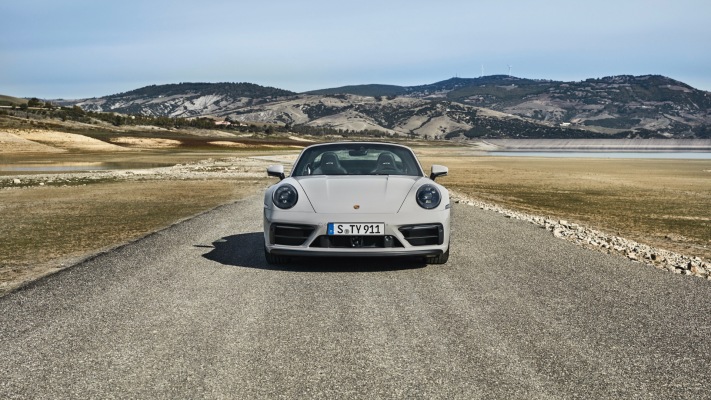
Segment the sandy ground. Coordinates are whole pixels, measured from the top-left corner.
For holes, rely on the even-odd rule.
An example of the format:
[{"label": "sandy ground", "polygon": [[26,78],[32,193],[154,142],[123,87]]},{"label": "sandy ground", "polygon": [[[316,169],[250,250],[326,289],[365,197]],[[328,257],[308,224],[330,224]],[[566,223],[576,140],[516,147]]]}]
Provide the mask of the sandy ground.
[{"label": "sandy ground", "polygon": [[172,148],[180,146],[181,142],[176,140],[167,139],[149,138],[120,137],[119,137],[109,139],[112,143],[124,146],[131,147],[146,148],[157,149]]},{"label": "sandy ground", "polygon": [[66,150],[47,145],[24,138],[18,131],[0,131],[0,154],[6,153],[7,154],[32,153],[57,153],[66,152]]},{"label": "sandy ground", "polygon": [[[8,129],[0,131],[0,155],[10,155],[31,153],[36,154],[48,154],[72,152],[120,152],[142,150],[159,150],[172,149],[181,146],[182,142],[178,140],[162,138],[119,136],[112,137],[108,139],[110,143],[82,135],[49,130],[29,129]],[[214,140],[207,143],[229,149],[249,149],[249,145],[226,140]],[[236,136],[229,133],[210,131],[215,137],[235,138]],[[289,135],[289,139],[307,144],[314,141]],[[284,148],[285,146],[263,144],[262,148]],[[194,131],[190,133],[199,136],[207,136],[206,132]],[[286,146],[296,149],[300,149],[300,146]],[[253,135],[247,134],[238,137],[249,137]]]},{"label": "sandy ground", "polygon": [[[76,134],[55,131],[37,130],[16,130],[10,131],[0,132],[0,142],[4,145],[0,148],[0,152],[6,153],[27,152],[39,152],[44,151],[55,152],[71,150],[92,151],[128,151],[124,147],[113,145],[99,140]],[[40,147],[36,145],[45,145]],[[7,143],[3,142],[7,139]],[[20,148],[16,147],[18,144]]]}]

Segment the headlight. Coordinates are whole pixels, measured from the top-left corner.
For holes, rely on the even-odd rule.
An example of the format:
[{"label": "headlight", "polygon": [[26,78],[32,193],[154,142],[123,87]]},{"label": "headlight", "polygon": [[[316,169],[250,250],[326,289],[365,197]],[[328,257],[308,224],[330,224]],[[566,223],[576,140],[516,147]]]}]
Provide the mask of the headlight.
[{"label": "headlight", "polygon": [[422,186],[417,190],[416,195],[416,199],[418,204],[423,208],[427,209],[431,209],[435,208],[440,204],[441,200],[441,196],[439,190],[435,186],[428,184]]},{"label": "headlight", "polygon": [[297,203],[298,199],[298,194],[296,190],[292,185],[288,184],[284,184],[279,187],[273,192],[273,202],[278,208],[283,209],[290,209]]}]

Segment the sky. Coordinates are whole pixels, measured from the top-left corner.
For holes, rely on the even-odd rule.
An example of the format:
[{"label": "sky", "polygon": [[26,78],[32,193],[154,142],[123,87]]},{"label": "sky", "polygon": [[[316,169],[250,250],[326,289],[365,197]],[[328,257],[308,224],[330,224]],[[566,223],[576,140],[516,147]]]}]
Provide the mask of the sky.
[{"label": "sky", "polygon": [[116,94],[149,85],[188,82],[247,82],[299,92],[357,84],[387,84],[407,86],[433,83],[454,77],[474,78],[483,75],[506,74],[523,78],[574,81],[616,75],[661,74],[704,90],[711,90],[711,0],[429,0],[367,0],[349,1],[327,0],[281,0],[259,1],[227,0],[31,0],[13,1],[0,1],[0,95],[49,99],[76,99]]}]

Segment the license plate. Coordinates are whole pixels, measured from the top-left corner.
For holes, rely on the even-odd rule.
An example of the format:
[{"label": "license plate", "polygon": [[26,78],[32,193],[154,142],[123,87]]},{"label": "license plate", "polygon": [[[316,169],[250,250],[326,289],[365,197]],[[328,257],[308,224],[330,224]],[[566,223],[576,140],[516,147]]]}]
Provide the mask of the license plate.
[{"label": "license plate", "polygon": [[373,236],[384,235],[384,223],[328,223],[328,235],[346,235],[369,236]]}]

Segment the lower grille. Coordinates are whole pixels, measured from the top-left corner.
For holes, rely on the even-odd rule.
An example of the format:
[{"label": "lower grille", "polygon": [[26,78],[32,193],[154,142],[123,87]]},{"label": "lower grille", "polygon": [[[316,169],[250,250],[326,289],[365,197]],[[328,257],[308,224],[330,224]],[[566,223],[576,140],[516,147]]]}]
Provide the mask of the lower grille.
[{"label": "lower grille", "polygon": [[285,245],[298,246],[303,245],[313,232],[315,227],[307,225],[275,224],[271,226],[270,235],[271,243],[279,245]]},{"label": "lower grille", "polygon": [[414,246],[437,245],[443,244],[444,240],[444,232],[442,224],[426,224],[424,225],[409,225],[400,227],[399,230],[410,245]]},{"label": "lower grille", "polygon": [[391,235],[379,236],[333,236],[323,235],[316,238],[310,247],[325,248],[381,248],[404,247],[398,239]]}]

